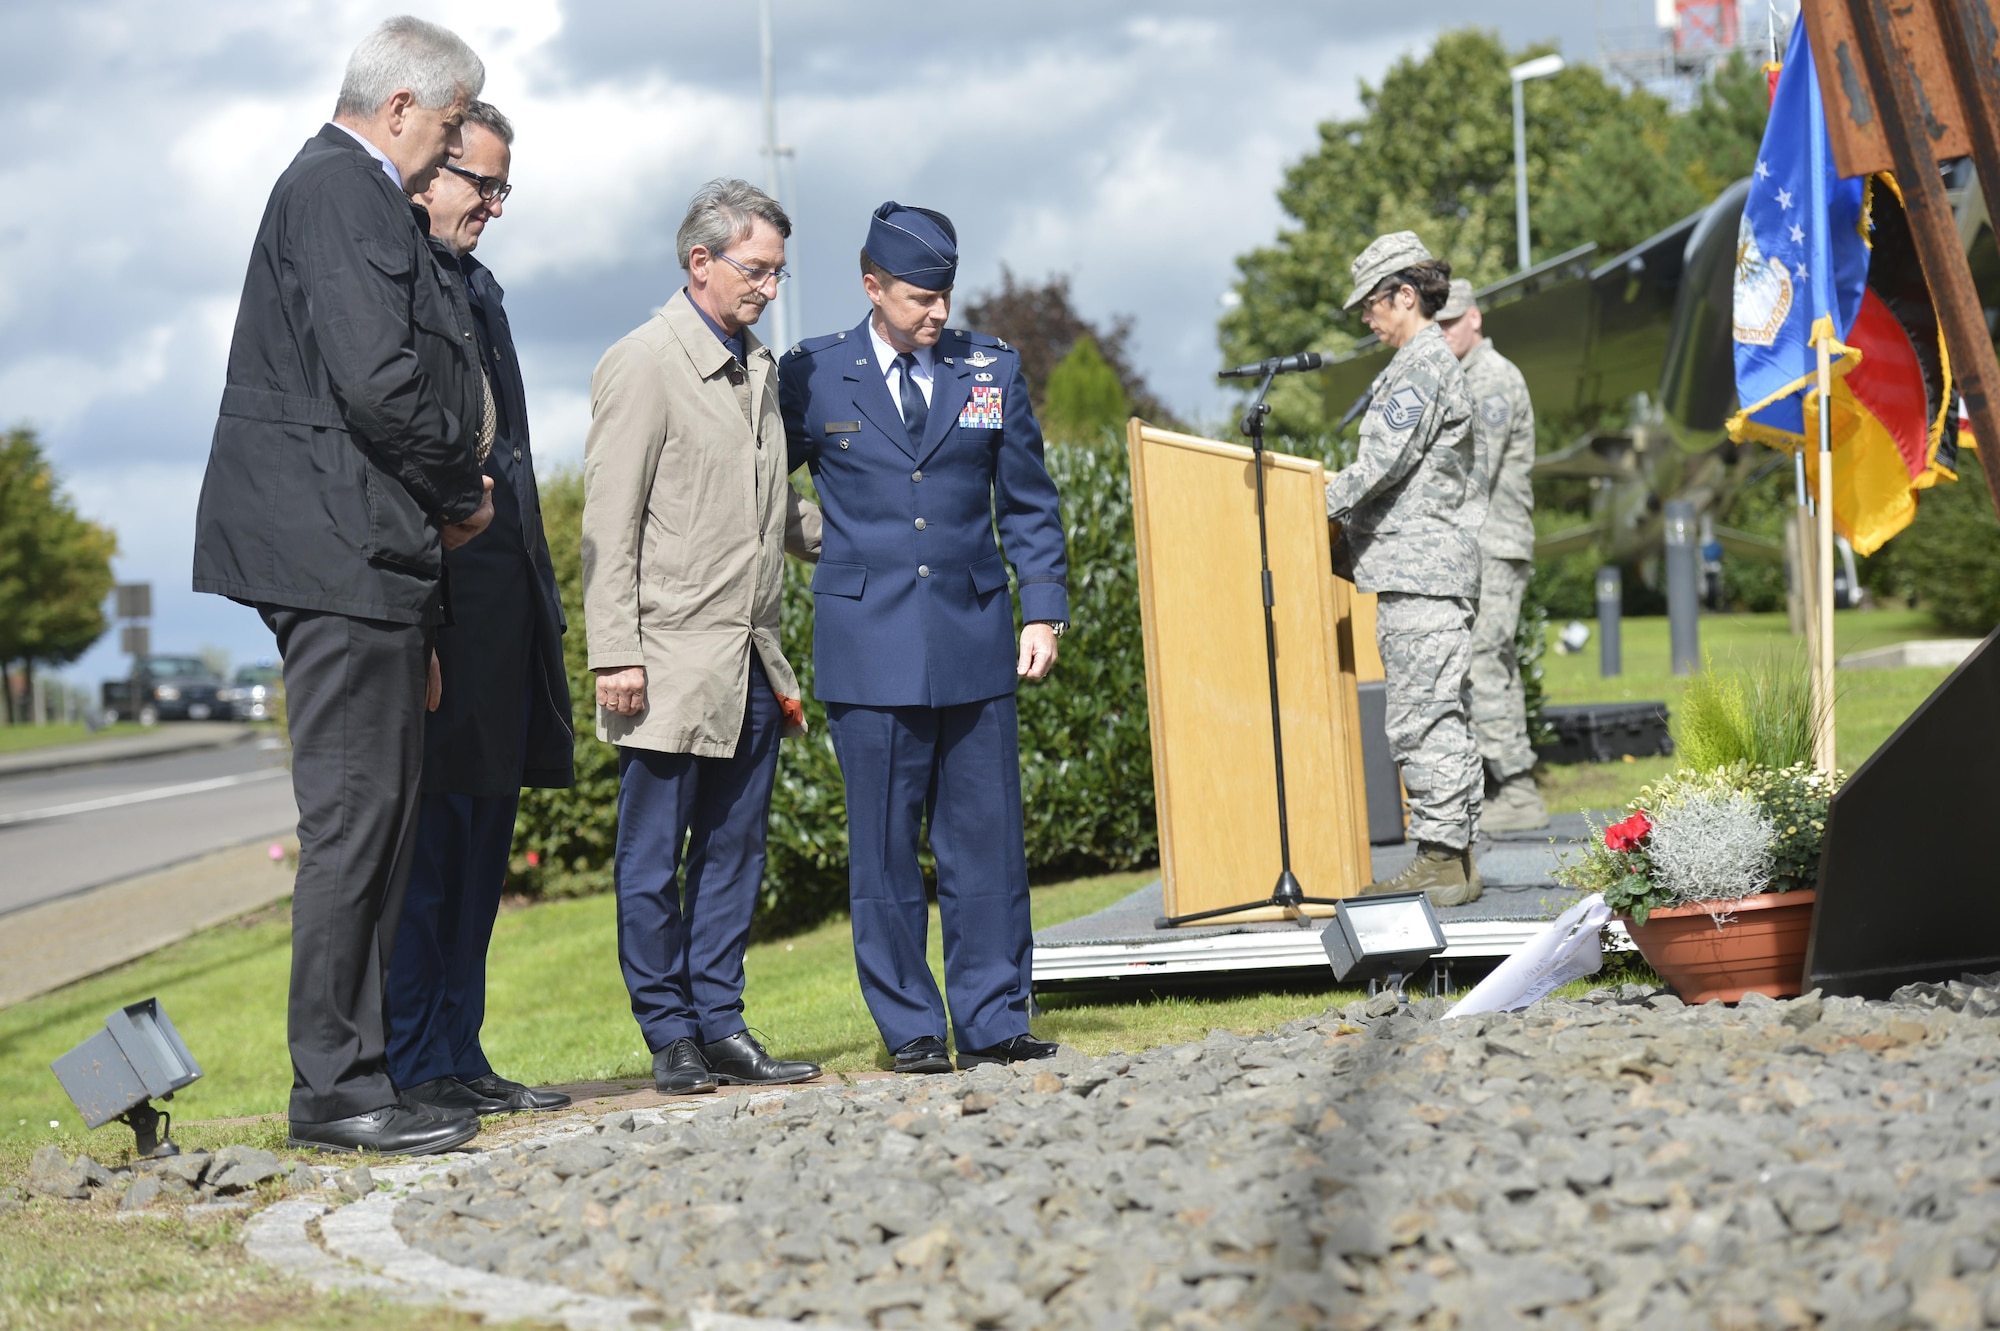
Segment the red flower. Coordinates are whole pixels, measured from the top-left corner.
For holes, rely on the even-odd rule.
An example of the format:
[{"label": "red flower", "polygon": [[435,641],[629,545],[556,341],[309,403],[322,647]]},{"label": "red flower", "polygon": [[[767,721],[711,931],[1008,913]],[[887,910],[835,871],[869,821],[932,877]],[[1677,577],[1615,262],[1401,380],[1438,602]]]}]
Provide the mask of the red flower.
[{"label": "red flower", "polygon": [[1621,822],[1607,827],[1604,833],[1604,843],[1607,849],[1620,852],[1637,851],[1652,829],[1651,823],[1644,811],[1637,811]]},{"label": "red flower", "polygon": [[526,862],[531,868],[539,866],[540,862],[540,857],[538,852],[530,850],[526,855]]}]

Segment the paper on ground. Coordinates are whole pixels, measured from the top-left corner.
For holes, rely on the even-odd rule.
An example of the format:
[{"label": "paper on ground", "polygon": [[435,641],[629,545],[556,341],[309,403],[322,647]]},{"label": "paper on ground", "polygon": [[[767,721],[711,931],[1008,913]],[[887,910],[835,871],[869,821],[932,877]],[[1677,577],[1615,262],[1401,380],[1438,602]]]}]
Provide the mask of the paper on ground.
[{"label": "paper on ground", "polygon": [[1602,962],[1601,931],[1612,915],[1601,894],[1593,894],[1578,903],[1507,958],[1445,1014],[1447,1018],[1497,1011],[1513,1011],[1528,1007],[1559,986],[1600,970]]}]

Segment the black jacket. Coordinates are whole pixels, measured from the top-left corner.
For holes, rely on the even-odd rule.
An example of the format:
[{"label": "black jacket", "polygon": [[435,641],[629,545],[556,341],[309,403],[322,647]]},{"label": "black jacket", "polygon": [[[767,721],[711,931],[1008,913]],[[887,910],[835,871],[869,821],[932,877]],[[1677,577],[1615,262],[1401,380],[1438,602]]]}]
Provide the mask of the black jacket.
[{"label": "black jacket", "polygon": [[[441,705],[425,722],[424,792],[493,796],[510,794],[522,786],[565,787],[573,784],[574,745],[562,643],[566,625],[542,523],[521,375],[503,303],[504,293],[488,269],[467,255],[456,261],[465,275],[481,353],[486,357],[496,399],[499,431],[484,470],[495,482],[493,523],[478,537],[446,555],[451,595],[451,620],[435,637],[443,684]],[[438,246],[443,262],[455,262]]]},{"label": "black jacket", "polygon": [[472,319],[459,276],[436,263],[428,242],[428,221],[353,137],[330,123],[305,145],[274,187],[253,248],[228,361],[227,379],[197,514],[193,588],[244,601],[406,623],[435,622],[440,605],[441,525],[467,518],[479,505],[482,487],[473,449],[481,402]]}]

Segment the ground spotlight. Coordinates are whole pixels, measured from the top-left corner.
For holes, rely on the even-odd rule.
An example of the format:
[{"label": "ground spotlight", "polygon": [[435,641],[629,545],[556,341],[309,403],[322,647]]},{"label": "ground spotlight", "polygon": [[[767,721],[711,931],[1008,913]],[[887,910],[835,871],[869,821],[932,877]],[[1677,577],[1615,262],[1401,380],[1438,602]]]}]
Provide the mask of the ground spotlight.
[{"label": "ground spotlight", "polygon": [[203,1073],[157,999],[148,999],[114,1011],[105,1021],[105,1028],[55,1061],[50,1067],[91,1130],[118,1118],[133,1128],[140,1157],[164,1157],[178,1154],[178,1147],[166,1137],[172,1116],[150,1104],[151,1099],[170,1100],[175,1092],[197,1080]]},{"label": "ground spotlight", "polygon": [[1448,946],[1426,894],[1420,891],[1344,899],[1337,904],[1333,919],[1320,935],[1337,981],[1378,981],[1400,998],[1405,981]]}]

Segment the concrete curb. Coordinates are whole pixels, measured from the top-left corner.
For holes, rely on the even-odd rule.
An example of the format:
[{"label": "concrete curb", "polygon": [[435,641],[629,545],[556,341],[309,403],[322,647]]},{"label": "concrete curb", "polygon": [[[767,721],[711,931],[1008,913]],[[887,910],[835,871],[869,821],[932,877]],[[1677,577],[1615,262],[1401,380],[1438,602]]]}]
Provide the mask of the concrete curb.
[{"label": "concrete curb", "polygon": [[85,741],[0,755],[0,779],[17,776],[117,763],[231,746],[252,740],[260,731],[245,722],[175,722],[173,732]]},{"label": "concrete curb", "polygon": [[[547,1282],[525,1280],[458,1266],[407,1245],[393,1223],[396,1206],[425,1177],[524,1145],[543,1144],[595,1133],[598,1119],[576,1118],[537,1132],[501,1141],[488,1151],[421,1158],[406,1164],[369,1169],[376,1182],[389,1187],[341,1208],[302,1198],[278,1202],[249,1218],[242,1242],[248,1255],[321,1290],[367,1291],[402,1302],[445,1305],[495,1323],[534,1319],[557,1323],[576,1331],[618,1331],[661,1323],[663,1309],[648,1301],[592,1295]],[[695,1309],[687,1311],[689,1331],[778,1331],[795,1323]],[[694,1114],[698,1105],[630,1110],[641,1126]],[[792,1093],[778,1089],[751,1097],[753,1101]],[[309,1226],[316,1220],[324,1247],[314,1241]]]}]

